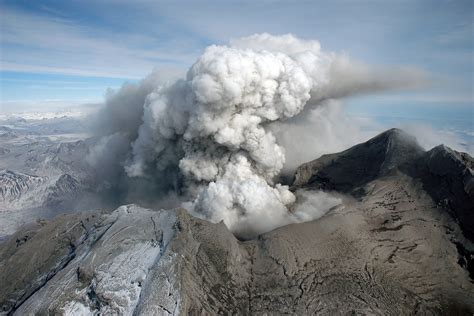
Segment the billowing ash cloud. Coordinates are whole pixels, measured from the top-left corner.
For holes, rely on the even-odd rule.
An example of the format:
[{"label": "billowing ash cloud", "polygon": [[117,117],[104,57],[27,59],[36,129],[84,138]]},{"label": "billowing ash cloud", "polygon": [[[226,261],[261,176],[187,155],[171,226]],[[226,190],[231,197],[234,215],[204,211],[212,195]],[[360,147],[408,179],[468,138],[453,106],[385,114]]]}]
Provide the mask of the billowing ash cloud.
[{"label": "billowing ash cloud", "polygon": [[97,144],[97,151],[92,150],[89,158],[96,166],[103,155],[100,151],[109,144],[116,149],[110,150],[117,159],[107,164],[126,171],[120,177],[130,179],[145,179],[155,187],[155,196],[173,189],[190,201],[183,204],[195,215],[216,222],[223,220],[228,227],[238,235],[249,236],[292,222],[296,222],[306,216],[296,216],[287,210],[295,201],[295,196],[288,187],[275,182],[285,163],[285,148],[279,145],[271,127],[276,123],[287,121],[301,113],[307,105],[317,106],[327,99],[338,98],[360,93],[416,86],[422,82],[422,74],[412,70],[388,69],[375,69],[336,55],[322,52],[318,41],[301,40],[291,35],[275,36],[260,34],[232,41],[230,46],[209,46],[189,70],[185,78],[169,83],[158,83],[152,75],[137,86],[126,86],[108,97],[107,105],[101,116],[98,130],[103,140]]},{"label": "billowing ash cloud", "polygon": [[317,76],[318,80],[311,91],[311,99],[308,103],[317,103],[325,99],[341,98],[359,94],[370,93],[402,89],[412,89],[424,86],[427,82],[427,76],[425,72],[413,67],[399,67],[369,66],[351,59],[344,55],[338,55],[320,51],[320,42],[313,40],[301,40],[291,35],[275,36],[265,33],[230,41],[232,46],[260,51],[266,51],[279,52],[291,56],[297,60],[307,73]]}]

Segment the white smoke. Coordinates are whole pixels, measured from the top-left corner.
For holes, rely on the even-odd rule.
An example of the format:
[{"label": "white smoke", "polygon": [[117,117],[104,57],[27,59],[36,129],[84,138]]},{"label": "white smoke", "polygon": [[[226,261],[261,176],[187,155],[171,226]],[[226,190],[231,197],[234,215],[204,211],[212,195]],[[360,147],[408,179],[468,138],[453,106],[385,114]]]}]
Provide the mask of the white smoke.
[{"label": "white smoke", "polygon": [[333,196],[325,192],[320,191],[314,192],[310,192],[303,190],[298,190],[296,194],[298,201],[294,206],[292,210],[295,222],[305,222],[313,220],[322,217],[326,213],[332,208],[342,203],[342,199],[338,197]]},{"label": "white smoke", "polygon": [[[274,134],[284,134],[285,122],[303,112],[305,106],[316,107],[324,104],[323,100],[347,96],[353,94],[420,85],[423,76],[397,69],[389,69],[385,72],[357,63],[351,63],[349,59],[322,52],[318,41],[301,40],[291,35],[275,36],[260,34],[232,41],[230,46],[209,46],[189,70],[186,77],[173,83],[153,85],[149,79],[133,89],[128,87],[132,94],[131,100],[135,103],[144,102],[134,113],[142,113],[139,128],[134,114],[125,134],[133,138],[131,149],[122,162],[129,177],[140,178],[166,176],[165,170],[177,170],[183,179],[183,193],[192,200],[184,205],[195,215],[215,222],[222,221],[237,235],[250,236],[298,220],[287,208],[295,202],[295,196],[288,187],[274,182],[285,164],[285,148],[279,144]],[[122,104],[127,91],[123,89],[116,94],[118,103]],[[315,142],[325,142],[316,135]],[[117,128],[112,128],[110,133],[117,133]],[[274,128],[275,124],[280,124],[280,128]],[[292,143],[297,144],[299,140],[295,139]],[[333,131],[326,131],[326,136]]]}]

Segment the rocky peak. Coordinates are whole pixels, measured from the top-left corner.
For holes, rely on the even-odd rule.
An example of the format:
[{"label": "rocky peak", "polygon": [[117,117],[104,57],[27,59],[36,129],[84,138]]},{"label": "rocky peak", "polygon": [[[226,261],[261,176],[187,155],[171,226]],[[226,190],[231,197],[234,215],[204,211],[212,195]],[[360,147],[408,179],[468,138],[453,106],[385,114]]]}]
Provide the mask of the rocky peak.
[{"label": "rocky peak", "polygon": [[369,182],[377,177],[389,174],[408,162],[423,154],[423,150],[414,137],[399,129],[394,128],[384,132],[376,136],[365,143],[359,144],[339,153],[324,155],[317,159],[304,164],[298,168],[295,176],[294,187],[311,186],[315,186],[324,189],[348,191],[365,184]]},{"label": "rocky peak", "polygon": [[79,183],[75,178],[68,174],[64,174],[62,175],[61,175],[57,181],[56,180],[55,186],[60,193],[64,193],[71,192],[77,190],[80,184]]},{"label": "rocky peak", "polygon": [[469,239],[474,240],[474,173],[473,169],[474,161],[470,155],[458,152],[444,145],[440,145],[427,152],[414,163],[414,167],[412,171],[412,176],[423,183],[423,187],[433,199],[436,202],[449,210],[454,219],[459,222],[464,233]]}]

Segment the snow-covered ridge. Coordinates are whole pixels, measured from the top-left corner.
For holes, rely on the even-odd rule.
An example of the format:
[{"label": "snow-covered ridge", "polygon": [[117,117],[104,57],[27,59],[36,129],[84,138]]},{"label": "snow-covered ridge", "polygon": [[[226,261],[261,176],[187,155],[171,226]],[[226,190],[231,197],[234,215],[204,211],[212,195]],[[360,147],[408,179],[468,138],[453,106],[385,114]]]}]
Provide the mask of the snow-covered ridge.
[{"label": "snow-covered ridge", "polygon": [[[36,269],[25,271],[26,276],[36,280],[28,285],[23,292],[16,292],[6,301],[2,301],[2,311],[13,312],[20,314],[30,314],[45,308],[56,313],[71,315],[79,313],[83,315],[103,314],[108,315],[132,315],[136,309],[139,302],[143,303],[154,288],[149,286],[153,279],[160,278],[172,265],[176,255],[167,249],[178,228],[176,224],[178,215],[173,211],[153,211],[133,205],[121,206],[110,214],[85,213],[60,217],[56,223],[48,226],[48,229],[38,234],[55,240],[44,247],[39,247],[40,240],[30,240],[28,236],[16,246],[34,253]],[[179,304],[179,291],[169,283],[166,294],[157,305],[154,314],[170,309],[177,309]],[[18,286],[22,282],[17,280],[11,282],[6,288]],[[0,269],[16,269],[11,265],[4,265],[0,264]],[[173,275],[166,273],[169,280],[173,280]],[[168,300],[174,301],[171,307],[167,305]],[[4,254],[7,261],[13,258]],[[6,293],[0,290],[0,298]]]},{"label": "snow-covered ridge", "polygon": [[[0,170],[0,212],[6,212],[18,211],[25,209],[43,207],[54,207],[67,200],[71,200],[80,196],[82,191],[82,187],[79,181],[69,174],[64,174],[58,177],[52,177],[33,175],[16,171],[8,170]],[[1,226],[3,232],[8,227]],[[3,215],[8,217],[8,213]]]},{"label": "snow-covered ridge", "polygon": [[9,170],[0,170],[0,197],[2,201],[7,202],[12,202],[21,199],[23,195],[30,191],[30,192],[40,185],[47,181],[47,177],[42,177]]},{"label": "snow-covered ridge", "polygon": [[16,119],[33,120],[53,119],[54,118],[70,117],[77,118],[82,117],[87,114],[83,111],[77,111],[70,110],[72,111],[66,111],[44,112],[21,112],[4,114],[0,114],[0,120]]}]

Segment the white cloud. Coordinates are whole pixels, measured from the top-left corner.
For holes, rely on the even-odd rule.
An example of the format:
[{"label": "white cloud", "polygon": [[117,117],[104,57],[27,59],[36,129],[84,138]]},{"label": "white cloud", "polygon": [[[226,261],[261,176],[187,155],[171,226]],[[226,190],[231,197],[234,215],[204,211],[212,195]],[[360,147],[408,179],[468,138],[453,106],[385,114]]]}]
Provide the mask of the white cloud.
[{"label": "white cloud", "polygon": [[119,34],[80,24],[64,19],[55,19],[40,15],[17,10],[2,6],[1,17],[2,36],[1,41],[2,48],[1,63],[2,70],[12,71],[66,74],[85,76],[92,76],[126,78],[141,78],[157,66],[181,68],[183,64],[187,65],[195,58],[195,54],[181,48],[172,46],[154,47],[149,47],[149,43],[154,41],[150,37],[124,33]]}]

